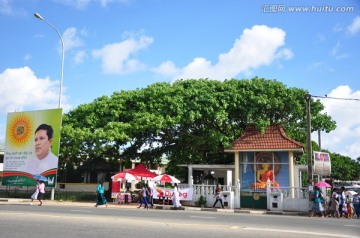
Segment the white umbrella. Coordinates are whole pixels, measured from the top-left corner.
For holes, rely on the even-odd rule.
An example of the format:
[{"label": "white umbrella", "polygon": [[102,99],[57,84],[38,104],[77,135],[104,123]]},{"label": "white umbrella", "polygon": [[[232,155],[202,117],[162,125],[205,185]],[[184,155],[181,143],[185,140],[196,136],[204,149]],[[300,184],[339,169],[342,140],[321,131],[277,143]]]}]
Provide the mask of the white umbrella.
[{"label": "white umbrella", "polygon": [[134,176],[133,174],[126,172],[122,172],[118,173],[111,177],[112,180],[117,181],[122,181],[120,180],[124,179],[132,181],[135,180],[139,180],[141,179],[137,176]]},{"label": "white umbrella", "polygon": [[166,183],[164,182],[175,183],[180,183],[180,180],[179,180],[173,176],[165,174],[161,174],[163,175],[159,175],[153,178],[151,178],[151,181],[156,182],[162,182]]},{"label": "white umbrella", "polygon": [[346,191],[345,194],[347,195],[354,196],[352,195],[357,194],[357,192],[353,191]]}]

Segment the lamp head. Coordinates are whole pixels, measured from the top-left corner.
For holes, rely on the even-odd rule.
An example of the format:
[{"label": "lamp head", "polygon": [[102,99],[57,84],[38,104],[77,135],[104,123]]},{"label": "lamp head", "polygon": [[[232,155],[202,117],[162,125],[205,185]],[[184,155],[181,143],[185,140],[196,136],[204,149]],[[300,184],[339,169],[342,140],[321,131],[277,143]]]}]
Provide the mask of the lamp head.
[{"label": "lamp head", "polygon": [[34,13],[34,16],[39,19],[42,20],[44,20],[42,16],[38,13]]}]

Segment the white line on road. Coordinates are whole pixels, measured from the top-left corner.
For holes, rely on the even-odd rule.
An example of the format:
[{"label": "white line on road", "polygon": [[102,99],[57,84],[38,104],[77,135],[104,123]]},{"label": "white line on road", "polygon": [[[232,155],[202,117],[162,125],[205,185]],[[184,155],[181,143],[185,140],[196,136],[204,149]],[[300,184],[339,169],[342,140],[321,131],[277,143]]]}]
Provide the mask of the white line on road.
[{"label": "white line on road", "polygon": [[358,238],[358,236],[354,236],[338,234],[327,233],[311,232],[300,231],[286,230],[275,229],[257,228],[246,227],[243,229],[250,230],[266,231],[275,232],[292,233],[300,234],[315,235],[322,236],[335,237],[352,238]]},{"label": "white line on road", "polygon": [[92,211],[84,210],[70,210],[70,212],[80,212],[89,213]]},{"label": "white line on road", "polygon": [[345,225],[343,226],[354,227],[360,227],[360,225]]},{"label": "white line on road", "polygon": [[189,216],[193,218],[197,218],[210,219],[215,219],[215,217],[211,217],[197,216]]}]

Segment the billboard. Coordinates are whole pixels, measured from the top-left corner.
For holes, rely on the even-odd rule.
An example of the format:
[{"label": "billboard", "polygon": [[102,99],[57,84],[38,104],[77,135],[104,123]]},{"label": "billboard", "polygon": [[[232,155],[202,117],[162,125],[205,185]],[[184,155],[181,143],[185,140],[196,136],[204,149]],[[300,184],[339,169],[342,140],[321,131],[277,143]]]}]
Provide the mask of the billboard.
[{"label": "billboard", "polygon": [[329,153],[314,151],[314,161],[313,172],[315,175],[328,176],[331,174],[331,162]]},{"label": "billboard", "polygon": [[8,113],[7,118],[5,145],[2,185],[13,186],[36,186],[36,180],[40,178],[45,181],[45,185],[49,187],[55,187],[58,164],[58,158],[60,143],[60,133],[62,114],[62,108],[54,109],[34,111]]}]

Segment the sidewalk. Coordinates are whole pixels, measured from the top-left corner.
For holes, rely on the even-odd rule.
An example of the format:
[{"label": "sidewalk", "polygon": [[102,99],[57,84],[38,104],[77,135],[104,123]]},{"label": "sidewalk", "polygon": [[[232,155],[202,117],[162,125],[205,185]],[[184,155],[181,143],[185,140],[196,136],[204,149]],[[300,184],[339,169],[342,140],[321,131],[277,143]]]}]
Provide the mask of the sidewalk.
[{"label": "sidewalk", "polygon": [[[232,209],[210,208],[203,208],[197,207],[183,206],[181,210],[206,211],[211,212],[234,213],[242,213],[262,215],[277,215],[300,216],[308,216],[308,213],[302,212],[280,211],[255,210],[251,209]],[[60,201],[44,200],[43,203],[44,206],[68,206],[89,207],[94,207],[95,202],[82,202]],[[2,198],[0,198],[0,204],[30,204],[30,199],[3,198]],[[138,205],[137,203],[125,204],[120,204],[109,202],[108,204],[108,208],[133,209],[137,209]],[[162,205],[154,204],[154,209],[165,210],[173,210],[173,207],[170,205]],[[39,203],[36,199],[32,204],[37,205]],[[98,208],[105,208],[105,206],[101,206]]]}]

